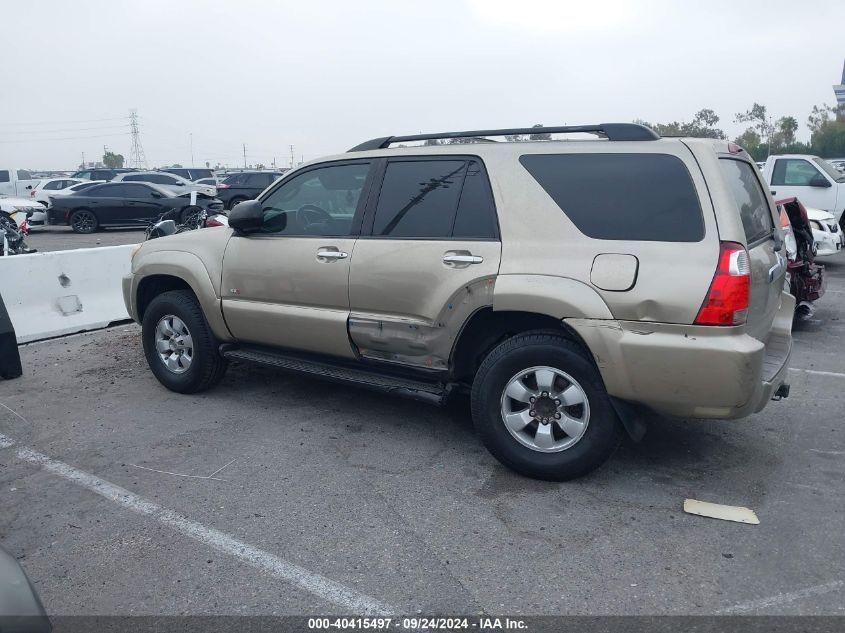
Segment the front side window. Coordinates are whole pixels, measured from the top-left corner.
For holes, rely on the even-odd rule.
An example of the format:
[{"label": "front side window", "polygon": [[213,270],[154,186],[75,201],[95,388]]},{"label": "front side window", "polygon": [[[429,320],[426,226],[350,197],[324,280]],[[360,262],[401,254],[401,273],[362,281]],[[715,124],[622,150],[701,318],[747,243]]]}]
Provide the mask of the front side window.
[{"label": "front side window", "polygon": [[679,242],[698,242],[704,238],[703,215],[695,188],[688,170],[679,158],[666,154],[597,154],[531,154],[522,156],[519,161],[582,233],[594,239]]},{"label": "front side window", "polygon": [[730,159],[719,159],[721,170],[739,209],[744,230],[748,244],[771,235],[774,227],[774,223],[763,191],[751,165],[742,161]]},{"label": "front side window", "polygon": [[317,236],[347,236],[352,234],[353,222],[370,166],[370,162],[331,166],[310,170],[287,181],[263,199],[264,221],[260,233],[280,235]]},{"label": "front side window", "polygon": [[812,179],[817,176],[822,177],[818,169],[812,165],[809,161],[802,159],[778,159],[775,164],[772,179],[772,185],[792,186],[810,186]]},{"label": "front side window", "polygon": [[10,172],[7,170],[0,170],[0,183],[5,182],[10,182]]}]

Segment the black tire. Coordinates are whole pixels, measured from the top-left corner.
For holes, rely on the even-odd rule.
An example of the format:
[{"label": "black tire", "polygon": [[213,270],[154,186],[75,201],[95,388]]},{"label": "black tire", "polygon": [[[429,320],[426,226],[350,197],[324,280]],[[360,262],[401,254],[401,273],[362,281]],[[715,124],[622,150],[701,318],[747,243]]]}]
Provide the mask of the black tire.
[{"label": "black tire", "polygon": [[75,233],[84,234],[90,234],[96,232],[99,227],[99,223],[95,214],[91,211],[87,209],[80,209],[72,213],[69,219],[69,224]]},{"label": "black tire", "polygon": [[[502,463],[517,472],[529,477],[552,481],[562,481],[582,476],[599,467],[618,448],[622,435],[622,425],[609,399],[600,374],[585,351],[577,344],[559,333],[545,332],[529,332],[508,339],[492,350],[482,363],[473,382],[471,398],[472,414],[476,430],[487,449]],[[521,372],[538,366],[550,367],[566,373],[578,383],[586,396],[589,407],[588,422],[582,436],[573,445],[558,452],[539,452],[519,442],[507,428],[503,420],[502,403],[503,393],[509,381]]]},{"label": "black tire", "polygon": [[230,200],[228,209],[231,210],[239,203],[244,201],[248,199],[247,198],[241,197],[236,197],[231,200]]},{"label": "black tire", "polygon": [[179,222],[182,226],[191,223],[192,227],[195,221],[196,220],[192,220],[192,216],[196,216],[202,213],[203,209],[197,205],[189,206],[182,209],[179,216]]},{"label": "black tire", "polygon": [[[176,290],[163,293],[155,297],[144,312],[142,323],[142,337],[144,352],[151,370],[162,385],[175,392],[188,394],[206,390],[219,382],[225,373],[228,362],[218,353],[218,345],[193,294],[187,290]],[[167,367],[156,349],[156,329],[160,320],[168,315],[178,317],[189,330],[193,343],[191,363],[183,373],[176,373]]]}]

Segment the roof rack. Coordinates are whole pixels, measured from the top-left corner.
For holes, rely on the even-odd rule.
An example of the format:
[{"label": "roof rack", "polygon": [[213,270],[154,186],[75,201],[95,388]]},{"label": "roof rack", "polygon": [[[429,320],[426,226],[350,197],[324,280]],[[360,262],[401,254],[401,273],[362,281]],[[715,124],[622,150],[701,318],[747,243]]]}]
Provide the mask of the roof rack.
[{"label": "roof rack", "polygon": [[657,140],[661,137],[651,129],[643,125],[632,123],[603,123],[595,125],[521,128],[466,131],[400,136],[391,136],[376,138],[357,145],[348,151],[353,152],[388,148],[391,144],[400,142],[457,138],[465,138],[516,135],[580,133],[593,133],[613,141],[648,141]]}]

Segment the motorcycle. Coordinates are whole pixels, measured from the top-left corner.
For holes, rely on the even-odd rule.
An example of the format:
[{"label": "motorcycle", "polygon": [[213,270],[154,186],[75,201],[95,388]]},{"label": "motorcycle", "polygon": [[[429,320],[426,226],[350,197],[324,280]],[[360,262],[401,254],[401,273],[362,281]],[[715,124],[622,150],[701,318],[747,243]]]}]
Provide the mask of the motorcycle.
[{"label": "motorcycle", "polygon": [[29,248],[25,241],[24,237],[28,234],[28,229],[26,219],[20,226],[15,220],[13,216],[4,212],[0,212],[0,256],[4,256],[34,253],[38,250]]},{"label": "motorcycle", "polygon": [[[205,210],[198,206],[183,210],[171,210],[164,213],[154,222],[149,224],[145,232],[145,240],[149,240],[206,227],[207,214]],[[184,218],[183,224],[178,222]]]}]

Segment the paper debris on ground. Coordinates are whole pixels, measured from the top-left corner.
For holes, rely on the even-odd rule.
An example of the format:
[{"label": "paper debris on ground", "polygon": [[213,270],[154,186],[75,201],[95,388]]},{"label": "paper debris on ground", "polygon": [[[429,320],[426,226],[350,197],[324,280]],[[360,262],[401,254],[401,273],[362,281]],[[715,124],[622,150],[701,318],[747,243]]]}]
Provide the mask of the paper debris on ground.
[{"label": "paper debris on ground", "polygon": [[724,505],[700,501],[692,499],[685,499],[683,509],[686,513],[729,521],[758,525],[760,522],[756,514],[750,509],[745,507]]}]

